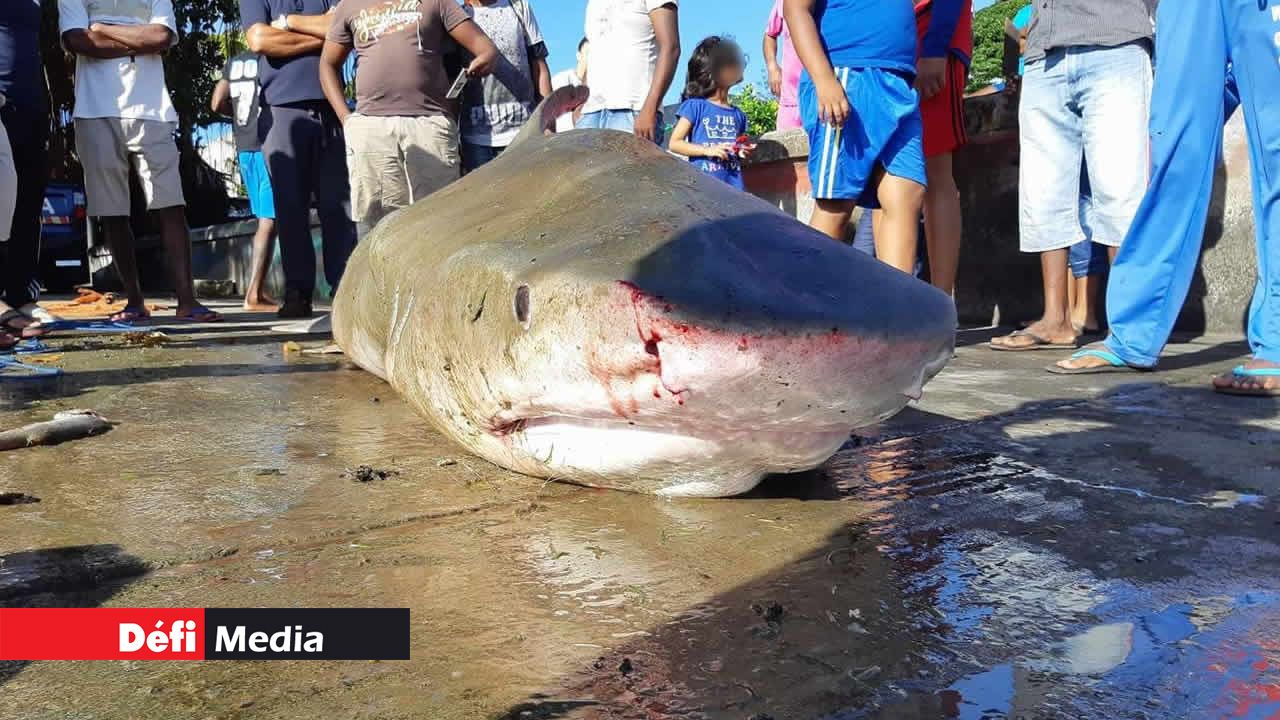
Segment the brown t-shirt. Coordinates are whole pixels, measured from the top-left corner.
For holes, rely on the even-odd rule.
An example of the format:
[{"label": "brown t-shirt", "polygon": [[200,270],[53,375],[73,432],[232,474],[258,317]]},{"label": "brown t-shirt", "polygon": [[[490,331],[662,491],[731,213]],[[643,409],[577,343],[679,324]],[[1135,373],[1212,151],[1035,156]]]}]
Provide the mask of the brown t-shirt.
[{"label": "brown t-shirt", "polygon": [[355,48],[358,58],[358,69],[356,81],[357,112],[372,116],[427,116],[456,113],[455,104],[445,98],[451,83],[446,74],[443,61],[445,49],[451,42],[447,32],[470,18],[455,0],[342,0],[337,7],[327,40]]}]

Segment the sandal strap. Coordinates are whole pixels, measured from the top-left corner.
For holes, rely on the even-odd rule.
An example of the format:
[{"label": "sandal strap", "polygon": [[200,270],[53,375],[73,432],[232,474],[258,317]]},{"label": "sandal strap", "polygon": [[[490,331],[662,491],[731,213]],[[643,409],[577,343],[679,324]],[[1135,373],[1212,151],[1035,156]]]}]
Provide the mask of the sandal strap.
[{"label": "sandal strap", "polygon": [[1280,377],[1280,368],[1249,368],[1243,365],[1235,367],[1231,373],[1236,376],[1249,378],[1264,377]]},{"label": "sandal strap", "polygon": [[1075,353],[1071,356],[1073,360],[1088,358],[1095,358],[1103,360],[1114,367],[1128,367],[1128,363],[1114,353],[1104,348],[1085,348]]}]

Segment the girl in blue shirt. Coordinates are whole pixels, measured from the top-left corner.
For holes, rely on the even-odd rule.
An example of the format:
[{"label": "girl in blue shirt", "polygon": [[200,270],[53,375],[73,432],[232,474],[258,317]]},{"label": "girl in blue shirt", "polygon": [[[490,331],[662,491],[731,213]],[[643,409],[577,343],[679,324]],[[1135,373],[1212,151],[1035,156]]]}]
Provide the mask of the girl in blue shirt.
[{"label": "girl in blue shirt", "polygon": [[743,186],[741,160],[749,155],[753,146],[746,143],[747,119],[745,113],[730,103],[729,89],[743,80],[745,62],[740,49],[733,41],[713,35],[702,41],[695,50],[688,64],[688,76],[676,125],[672,132],[670,150],[686,157],[701,170],[741,190]]}]

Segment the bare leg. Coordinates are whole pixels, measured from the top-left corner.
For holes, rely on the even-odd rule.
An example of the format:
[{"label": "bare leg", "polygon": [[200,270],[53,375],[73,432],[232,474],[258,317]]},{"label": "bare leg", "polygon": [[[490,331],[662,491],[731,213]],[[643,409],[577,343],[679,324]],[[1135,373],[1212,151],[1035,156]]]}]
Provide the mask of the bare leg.
[{"label": "bare leg", "polygon": [[846,242],[849,222],[856,203],[851,200],[815,200],[815,206],[810,223],[811,227],[822,232],[837,241]]},{"label": "bare leg", "polygon": [[188,315],[199,306],[194,293],[191,264],[191,246],[184,208],[180,206],[155,210],[159,222],[162,241],[171,272],[172,281],[178,301],[177,308],[178,317]]},{"label": "bare leg", "polygon": [[877,258],[895,268],[909,274],[914,273],[917,253],[919,220],[925,193],[925,188],[916,182],[881,172],[877,187],[877,194],[882,210],[882,219],[875,233]]},{"label": "bare leg", "polygon": [[1069,248],[1064,248],[1041,253],[1041,261],[1045,300],[1044,316],[1021,332],[992,340],[992,344],[1007,349],[1023,349],[1038,346],[1041,340],[1056,344],[1071,344],[1077,340],[1078,334],[1071,322],[1070,299],[1068,293],[1068,262]]},{"label": "bare leg", "polygon": [[264,287],[274,253],[275,224],[273,219],[259,218],[253,244],[252,272],[250,282],[245,294],[243,309],[251,311],[274,311],[278,309],[277,302],[266,294]]},{"label": "bare leg", "polygon": [[128,308],[144,308],[145,302],[140,283],[136,260],[134,239],[128,217],[102,217],[100,221],[109,248],[112,254],[112,260],[128,299]]},{"label": "bare leg", "polygon": [[1074,278],[1069,275],[1070,291],[1072,300],[1070,313],[1073,326],[1079,331],[1096,332],[1100,327],[1097,312],[1099,291],[1101,287],[1100,278],[1094,274],[1080,278]]},{"label": "bare leg", "polygon": [[959,192],[954,180],[952,166],[952,154],[949,153],[926,160],[926,173],[928,181],[924,199],[924,220],[931,284],[949,295],[954,295],[959,262],[962,233],[962,218]]}]

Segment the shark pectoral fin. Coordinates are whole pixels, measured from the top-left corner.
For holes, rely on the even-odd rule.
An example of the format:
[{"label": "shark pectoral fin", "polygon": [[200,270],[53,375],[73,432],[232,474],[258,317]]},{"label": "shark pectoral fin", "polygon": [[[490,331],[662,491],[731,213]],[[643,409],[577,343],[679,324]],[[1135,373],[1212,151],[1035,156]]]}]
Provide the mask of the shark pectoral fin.
[{"label": "shark pectoral fin", "polygon": [[553,133],[557,120],[560,116],[573,111],[585,104],[590,96],[590,89],[584,85],[562,87],[552,92],[535,110],[521,131],[509,147],[515,147],[531,137],[538,137]]}]

